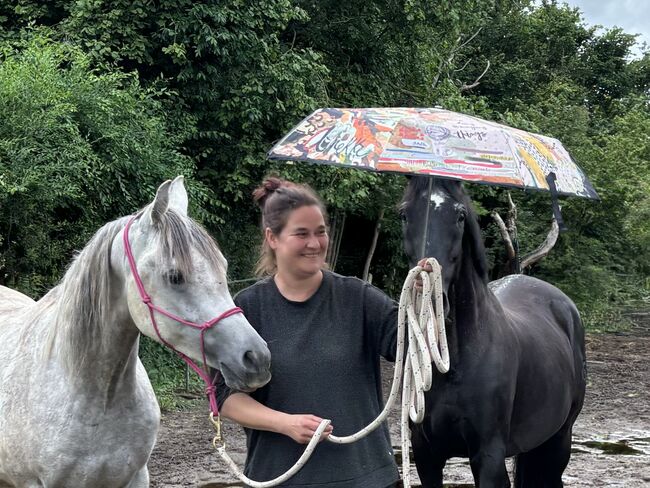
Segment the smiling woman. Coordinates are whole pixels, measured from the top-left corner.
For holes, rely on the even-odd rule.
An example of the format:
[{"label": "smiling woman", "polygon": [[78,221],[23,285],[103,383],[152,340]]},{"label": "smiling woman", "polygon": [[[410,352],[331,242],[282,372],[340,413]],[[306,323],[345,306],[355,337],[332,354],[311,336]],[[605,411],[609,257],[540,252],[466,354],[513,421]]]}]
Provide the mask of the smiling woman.
[{"label": "smiling woman", "polygon": [[[383,407],[379,356],[393,361],[396,349],[397,304],[385,294],[362,280],[341,276],[327,270],[325,260],[329,242],[325,207],[311,188],[275,178],[268,178],[253,194],[262,211],[263,246],[258,271],[268,276],[237,295],[235,300],[257,332],[267,341],[272,357],[272,378],[269,384],[248,395],[222,386],[218,388],[222,414],[245,427],[248,440],[245,476],[257,481],[271,480],[288,470],[299,457],[323,418],[333,420],[321,439],[327,438],[335,428],[340,437],[356,432],[377,417]],[[320,443],[306,466],[281,487],[382,488],[393,486],[399,477],[387,429],[384,425],[354,444],[337,445],[332,443]]]}]

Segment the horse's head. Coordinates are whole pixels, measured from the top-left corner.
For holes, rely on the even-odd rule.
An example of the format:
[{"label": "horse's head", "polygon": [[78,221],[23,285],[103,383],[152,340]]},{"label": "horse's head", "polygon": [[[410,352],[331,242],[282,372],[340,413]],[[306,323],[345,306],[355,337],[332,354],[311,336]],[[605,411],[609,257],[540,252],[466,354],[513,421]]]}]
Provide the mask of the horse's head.
[{"label": "horse's head", "polygon": [[[182,177],[161,184],[153,202],[135,217],[127,228],[113,239],[111,262],[120,264],[113,267],[123,282],[128,301],[124,305],[141,332],[157,341],[166,343],[190,358],[202,362],[221,371],[227,384],[235,389],[250,390],[264,385],[270,378],[270,353],[265,342],[256,332],[241,313],[237,313],[227,286],[226,270],[227,262],[208,233],[187,215],[188,200]],[[142,299],[148,295],[155,307],[152,313]]]},{"label": "horse's head", "polygon": [[[479,226],[469,198],[460,182],[420,176],[410,177],[399,211],[403,221],[403,235],[405,251],[413,268],[422,257],[434,257],[442,267],[443,293],[445,304],[445,313],[448,312],[448,291],[458,278],[463,268],[469,264],[482,281],[487,281],[485,254]],[[424,225],[428,215],[428,225]]]}]

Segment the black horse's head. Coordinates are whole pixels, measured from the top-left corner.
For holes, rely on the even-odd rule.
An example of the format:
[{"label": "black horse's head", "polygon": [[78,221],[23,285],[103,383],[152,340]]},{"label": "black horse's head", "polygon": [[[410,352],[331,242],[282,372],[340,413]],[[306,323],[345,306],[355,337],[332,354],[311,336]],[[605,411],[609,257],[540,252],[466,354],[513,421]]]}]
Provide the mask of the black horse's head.
[{"label": "black horse's head", "polygon": [[[436,258],[442,268],[443,287],[447,313],[449,288],[453,286],[462,274],[463,279],[470,278],[463,275],[467,273],[487,283],[487,269],[484,248],[478,223],[469,198],[460,182],[422,176],[410,177],[399,211],[403,221],[404,247],[412,268],[423,256]],[[428,213],[428,225],[425,224]]]}]

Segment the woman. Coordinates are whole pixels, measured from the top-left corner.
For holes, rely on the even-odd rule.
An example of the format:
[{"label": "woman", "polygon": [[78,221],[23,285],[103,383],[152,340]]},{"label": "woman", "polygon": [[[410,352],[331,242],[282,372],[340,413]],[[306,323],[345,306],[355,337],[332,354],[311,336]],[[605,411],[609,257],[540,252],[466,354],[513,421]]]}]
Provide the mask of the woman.
[{"label": "woman", "polygon": [[[333,420],[324,437],[335,431],[341,436],[356,432],[375,418],[383,408],[380,372],[380,355],[393,362],[396,348],[397,304],[377,288],[356,278],[341,276],[325,269],[325,259],[329,242],[324,204],[309,187],[269,177],[252,195],[262,210],[264,241],[258,270],[269,276],[239,293],[234,300],[258,332],[267,342],[272,354],[272,379],[266,386],[250,394],[228,390],[222,382],[218,390],[222,415],[246,427],[248,452],[245,473],[251,479],[262,481],[273,479],[288,470],[299,457],[323,418]],[[386,424],[361,440],[344,446],[325,442],[320,444],[305,467],[283,485],[287,487],[382,488],[393,486],[399,477]]]}]

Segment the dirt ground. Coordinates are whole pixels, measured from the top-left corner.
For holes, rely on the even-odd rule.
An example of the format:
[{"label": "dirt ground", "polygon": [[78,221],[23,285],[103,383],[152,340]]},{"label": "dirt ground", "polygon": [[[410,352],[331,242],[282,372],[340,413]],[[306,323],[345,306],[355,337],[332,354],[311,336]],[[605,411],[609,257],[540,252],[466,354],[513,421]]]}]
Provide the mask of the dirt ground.
[{"label": "dirt ground", "polygon": [[[612,334],[590,334],[587,338],[589,380],[585,405],[574,429],[574,446],[571,461],[564,475],[565,487],[619,487],[631,488],[650,487],[650,312],[631,314],[636,325],[628,332]],[[217,488],[242,486],[229,472],[210,444],[213,434],[207,416],[207,402],[188,411],[163,413],[160,435],[149,464],[152,487],[188,487]],[[448,462],[445,472],[445,485],[451,487],[472,487],[473,483],[467,460],[455,458]],[[242,467],[245,455],[245,441],[240,427],[227,423],[224,431],[230,455]],[[391,433],[395,448],[399,445],[398,414],[394,411],[390,419]],[[385,364],[385,376],[389,382],[392,377],[392,365]],[[410,477],[416,487],[419,483],[414,467]]]}]

